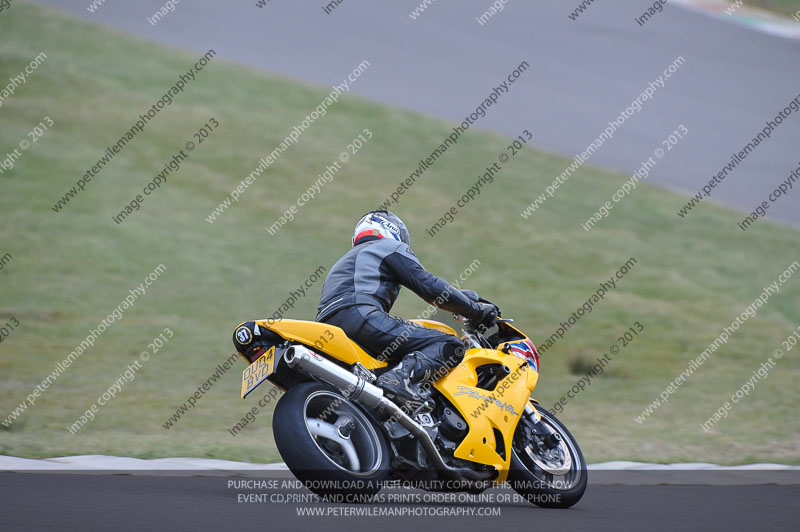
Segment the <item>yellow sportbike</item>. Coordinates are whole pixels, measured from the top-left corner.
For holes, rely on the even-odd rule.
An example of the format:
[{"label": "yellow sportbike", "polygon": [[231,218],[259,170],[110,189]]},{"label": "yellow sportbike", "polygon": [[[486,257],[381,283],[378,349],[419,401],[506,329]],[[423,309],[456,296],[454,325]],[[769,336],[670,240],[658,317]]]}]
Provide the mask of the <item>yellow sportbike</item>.
[{"label": "yellow sportbike", "polygon": [[[461,338],[467,348],[462,362],[423,389],[424,404],[411,407],[398,405],[384,397],[383,390],[372,383],[389,368],[379,354],[366,352],[339,328],[325,323],[295,320],[258,320],[240,325],[234,332],[235,343],[250,364],[243,372],[241,395],[244,399],[266,380],[286,392],[275,407],[272,423],[276,446],[289,469],[312,491],[331,500],[346,502],[368,502],[384,485],[408,484],[432,491],[462,491],[476,493],[505,482],[526,499],[539,506],[565,508],[574,505],[582,496],[587,486],[587,467],[578,443],[562,423],[530,397],[539,379],[539,355],[532,341],[506,319],[498,319],[489,330],[456,315],[463,326]],[[458,336],[454,329],[442,323],[426,320],[410,320],[417,325]]]}]

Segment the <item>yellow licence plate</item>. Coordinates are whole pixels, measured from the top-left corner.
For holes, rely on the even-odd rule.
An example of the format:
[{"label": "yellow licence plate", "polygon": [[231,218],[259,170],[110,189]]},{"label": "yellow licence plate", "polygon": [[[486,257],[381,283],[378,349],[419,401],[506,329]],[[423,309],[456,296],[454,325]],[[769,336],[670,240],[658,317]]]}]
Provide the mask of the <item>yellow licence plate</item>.
[{"label": "yellow licence plate", "polygon": [[271,374],[274,358],[275,346],[272,346],[267,352],[260,357],[243,371],[242,378],[241,397],[244,398]]}]

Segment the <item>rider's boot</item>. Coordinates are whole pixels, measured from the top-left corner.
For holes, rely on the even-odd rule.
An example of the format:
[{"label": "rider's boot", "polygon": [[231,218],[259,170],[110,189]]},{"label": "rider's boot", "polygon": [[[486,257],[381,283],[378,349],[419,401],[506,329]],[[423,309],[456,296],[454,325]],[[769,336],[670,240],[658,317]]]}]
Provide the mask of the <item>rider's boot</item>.
[{"label": "rider's boot", "polygon": [[429,394],[424,393],[421,386],[430,380],[435,368],[435,363],[421,352],[418,351],[405,356],[395,367],[378,378],[376,384],[384,390],[386,397],[401,405],[414,409],[422,405]]}]

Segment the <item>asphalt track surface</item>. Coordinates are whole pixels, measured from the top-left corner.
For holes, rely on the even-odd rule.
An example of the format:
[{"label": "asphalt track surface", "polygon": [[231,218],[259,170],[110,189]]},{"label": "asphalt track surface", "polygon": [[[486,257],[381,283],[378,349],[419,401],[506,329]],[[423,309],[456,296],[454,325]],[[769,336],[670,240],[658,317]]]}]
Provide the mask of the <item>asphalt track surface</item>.
[{"label": "asphalt track surface", "polygon": [[[154,26],[147,21],[166,3],[162,0],[108,1],[91,14],[87,9],[90,0],[43,0],[79,16],[153,40],[200,52],[213,48],[222,57],[320,85],[338,84],[365,58],[372,66],[352,85],[354,94],[460,123],[523,60],[532,66],[475,126],[515,137],[525,128],[532,130],[536,146],[572,157],[581,152],[679,55],[686,61],[661,89],[590,158],[588,163],[632,173],[682,124],[690,133],[655,166],[647,181],[691,196],[696,193],[781,110],[800,93],[800,42],[768,35],[671,4],[641,27],[635,20],[652,2],[625,0],[594,3],[574,21],[568,18],[579,0],[508,0],[503,10],[481,25],[476,21],[493,3],[489,0],[437,1],[414,21],[409,15],[419,1],[344,0],[328,15],[323,9],[326,1],[269,0],[263,9],[254,2],[184,1]],[[749,213],[800,165],[797,141],[800,136],[800,113],[794,113],[716,188],[709,199]],[[767,217],[800,226],[800,194],[794,191],[770,206]],[[386,188],[412,173],[422,154],[409,154],[407,168],[391,169]],[[533,199],[544,190],[517,191]],[[676,213],[686,199],[674,199]]]},{"label": "asphalt track surface", "polygon": [[[76,531],[180,531],[283,530],[288,531],[379,530],[383,532],[419,530],[463,530],[476,531],[519,530],[598,531],[645,530],[649,532],[674,531],[772,531],[797,530],[796,502],[800,496],[800,485],[689,486],[673,485],[590,485],[583,499],[573,508],[566,510],[542,509],[525,503],[449,502],[371,505],[239,502],[239,495],[260,491],[232,488],[227,477],[172,477],[47,473],[0,473],[0,530],[5,532]],[[499,507],[501,516],[441,516],[371,517],[333,514],[375,507],[417,509],[426,507],[428,512],[466,511]],[[324,516],[297,516],[300,507],[319,507],[332,514]],[[506,487],[490,490],[496,496],[511,492]]]}]

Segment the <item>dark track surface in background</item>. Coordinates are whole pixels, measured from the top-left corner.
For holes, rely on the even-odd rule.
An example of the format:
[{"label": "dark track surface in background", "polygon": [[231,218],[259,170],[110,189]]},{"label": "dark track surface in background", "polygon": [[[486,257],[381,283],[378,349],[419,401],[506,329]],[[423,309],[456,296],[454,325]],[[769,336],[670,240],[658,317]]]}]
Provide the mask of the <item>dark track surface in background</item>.
[{"label": "dark track surface in background", "polygon": [[[440,531],[461,530],[479,531],[516,530],[602,531],[645,530],[652,532],[711,531],[796,530],[796,502],[800,496],[800,485],[779,486],[773,485],[728,486],[590,485],[582,501],[570,510],[548,510],[525,504],[502,504],[500,517],[405,517],[401,518],[353,517],[297,517],[295,504],[237,503],[237,490],[228,488],[226,477],[167,477],[34,473],[0,473],[0,492],[4,501],[0,508],[0,531],[46,532],[99,530],[110,531],[187,531],[277,530],[286,531],[379,530],[383,532],[436,529]],[[487,508],[488,503],[476,503],[468,506]],[[439,507],[443,504],[426,504]]]},{"label": "dark track surface in background", "polygon": [[[154,40],[202,52],[215,48],[219,56],[321,85],[337,84],[365,58],[372,66],[354,83],[353,92],[381,102],[460,122],[523,60],[533,66],[476,126],[515,137],[526,127],[534,133],[536,145],[571,157],[581,152],[679,55],[687,62],[588,162],[632,174],[681,123],[690,133],[658,163],[647,181],[692,196],[800,92],[800,42],[771,36],[671,5],[641,27],[634,21],[651,3],[620,0],[592,4],[575,22],[568,17],[579,1],[545,0],[530,2],[511,0],[482,27],[476,20],[493,3],[489,0],[436,1],[415,21],[408,16],[419,1],[378,2],[363,0],[345,0],[328,15],[321,7],[329,2],[272,0],[261,10],[254,2],[184,1],[154,26],[147,22],[165,1],[106,2],[93,13],[87,11],[88,0],[42,0],[88,19]],[[711,199],[749,213],[799,165],[800,113],[793,114],[713,191]],[[800,193],[789,194],[770,206],[768,217],[800,226]],[[392,169],[400,180],[417,167],[417,159],[409,156],[407,169]],[[523,191],[533,200],[542,190]]]}]

